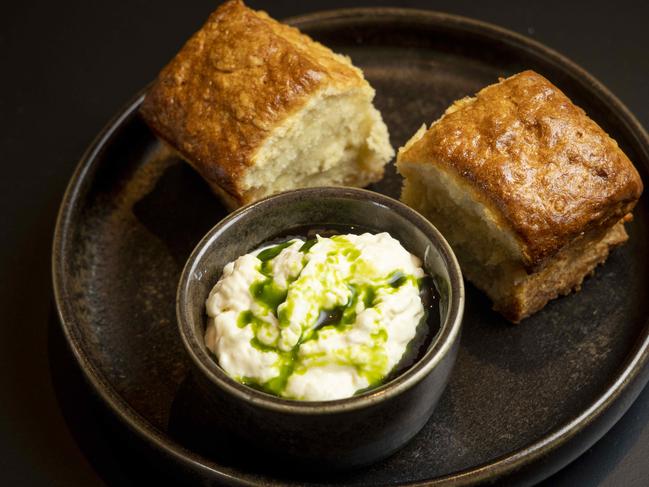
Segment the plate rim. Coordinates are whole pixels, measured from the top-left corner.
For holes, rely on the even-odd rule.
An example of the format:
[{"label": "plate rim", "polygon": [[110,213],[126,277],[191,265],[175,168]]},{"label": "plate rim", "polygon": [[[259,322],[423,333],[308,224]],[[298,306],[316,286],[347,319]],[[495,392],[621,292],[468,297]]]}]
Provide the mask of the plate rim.
[{"label": "plate rim", "polygon": [[[145,87],[126,103],[108,122],[85,151],[71,176],[58,211],[52,245],[52,279],[54,299],[60,324],[67,342],[86,380],[112,413],[145,441],[154,445],[160,453],[170,455],[181,464],[219,480],[235,485],[256,485],[253,473],[242,477],[239,470],[218,464],[178,444],[153,425],[123,399],[88,358],[75,331],[75,317],[66,302],[71,294],[66,288],[64,271],[66,243],[69,239],[72,210],[89,172],[96,167],[102,150],[124,123],[136,114],[148,87]],[[635,344],[632,354],[627,356],[618,375],[602,394],[578,415],[547,433],[540,439],[516,450],[479,465],[434,478],[402,484],[415,486],[432,485],[465,485],[519,475],[525,468],[532,467],[541,460],[576,441],[581,433],[590,433],[573,450],[549,461],[542,473],[536,472],[536,481],[548,477],[575,459],[605,434],[621,417],[634,401],[649,379],[649,320],[645,318],[644,339]],[[539,42],[500,26],[467,17],[430,10],[406,8],[372,7],[325,10],[287,18],[286,22],[304,29],[324,22],[405,20],[422,24],[472,32],[477,35],[489,37],[551,63],[605,105],[609,106],[635,140],[627,142],[644,153],[644,159],[649,161],[649,136],[641,124],[622,102],[600,82],[585,70],[563,55]],[[275,485],[277,480],[262,481],[263,485]],[[530,476],[524,472],[520,479]]]}]

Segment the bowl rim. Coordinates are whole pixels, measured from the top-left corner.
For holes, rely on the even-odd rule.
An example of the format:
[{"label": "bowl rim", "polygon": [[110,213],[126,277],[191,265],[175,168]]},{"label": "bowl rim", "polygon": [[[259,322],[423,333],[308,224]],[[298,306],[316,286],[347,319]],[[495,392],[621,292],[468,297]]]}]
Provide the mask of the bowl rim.
[{"label": "bowl rim", "polygon": [[[390,197],[365,189],[337,186],[324,186],[289,190],[266,197],[236,210],[212,227],[196,246],[187,260],[180,277],[176,297],[177,324],[184,347],[194,365],[211,384],[228,394],[257,407],[278,412],[308,415],[327,413],[337,413],[366,408],[401,394],[423,380],[452,350],[459,337],[464,310],[465,296],[464,285],[460,266],[450,246],[439,230],[420,214],[406,205]],[[235,225],[241,217],[280,200],[299,201],[313,197],[345,199],[372,202],[394,211],[425,234],[436,247],[449,274],[448,312],[426,353],[407,370],[388,382],[358,395],[336,400],[318,401],[302,401],[275,396],[242,384],[227,375],[201,345],[202,339],[195,333],[187,300],[191,277],[195,274],[197,263],[210,251],[218,237]]]}]

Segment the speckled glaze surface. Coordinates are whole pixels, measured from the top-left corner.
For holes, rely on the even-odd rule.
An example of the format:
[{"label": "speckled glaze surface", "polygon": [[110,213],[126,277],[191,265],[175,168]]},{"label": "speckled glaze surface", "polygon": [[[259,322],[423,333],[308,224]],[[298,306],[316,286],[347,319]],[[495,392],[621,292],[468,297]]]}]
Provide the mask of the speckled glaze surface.
[{"label": "speckled glaze surface", "polygon": [[[177,316],[181,338],[192,361],[207,404],[205,419],[213,425],[193,433],[209,442],[215,429],[228,430],[259,451],[259,458],[271,456],[294,468],[298,462],[303,469],[338,470],[366,465],[389,456],[413,437],[428,420],[447,382],[457,355],[464,302],[464,288],[460,268],[450,247],[439,232],[423,217],[400,202],[380,194],[360,189],[331,187],[296,190],[267,198],[234,213],[215,226],[200,242],[190,256],[180,278],[177,297]],[[427,351],[421,359],[388,383],[355,397],[334,401],[315,402],[293,401],[271,396],[239,384],[224,373],[209,354],[203,340],[206,321],[205,303],[224,266],[238,257],[299,228],[328,230],[333,227],[348,228],[353,232],[387,232],[399,241],[407,250],[421,258],[426,273],[434,278],[440,297],[436,311],[440,314],[439,327],[431,331],[433,336]]]},{"label": "speckled glaze surface", "polygon": [[[579,455],[619,419],[646,382],[648,353],[649,217],[646,196],[640,200],[629,228],[630,242],[615,251],[578,294],[559,299],[519,326],[511,326],[490,310],[488,299],[468,284],[461,344],[451,379],[430,421],[403,449],[375,465],[340,476],[293,475],[286,470],[274,470],[231,452],[227,435],[218,431],[210,451],[193,444],[192,428],[202,428],[196,390],[175,322],[175,291],[183,264],[200,238],[227,213],[192,169],[166,153],[136,114],[141,97],[136,98],[116,117],[90,148],[73,177],[62,206],[54,243],[54,280],[57,302],[67,340],[96,392],[140,438],[165,455],[160,467],[177,463],[202,484],[333,484],[364,485],[406,484],[463,485],[483,481],[529,484],[544,478]],[[614,96],[574,64],[533,42],[503,30],[477,22],[437,13],[382,9],[325,13],[299,18],[294,23],[335,50],[349,54],[377,91],[376,102],[389,128],[394,147],[403,144],[422,123],[436,119],[453,100],[472,93],[496,79],[530,67],[548,78],[617,140],[647,182],[649,171],[649,144],[646,133]],[[396,197],[402,184],[390,166],[384,179],[370,189]]]}]

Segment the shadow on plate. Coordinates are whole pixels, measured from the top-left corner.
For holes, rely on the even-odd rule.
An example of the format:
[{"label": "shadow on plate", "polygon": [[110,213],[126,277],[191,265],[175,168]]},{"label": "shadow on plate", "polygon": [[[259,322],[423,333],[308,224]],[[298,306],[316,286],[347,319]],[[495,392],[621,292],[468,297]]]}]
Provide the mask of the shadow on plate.
[{"label": "shadow on plate", "polygon": [[[133,205],[132,211],[140,222],[166,245],[175,261],[182,267],[190,253],[203,236],[218,222],[228,214],[227,210],[213,194],[202,178],[187,164],[179,160],[165,169],[152,190]],[[180,233],[177,229],[184,229]]]},{"label": "shadow on plate", "polygon": [[316,464],[302,465],[296,464],[270,452],[259,450],[255,444],[241,440],[229,430],[228,426],[210,418],[214,416],[209,410],[211,406],[191,372],[181,384],[172,406],[169,420],[168,433],[171,438],[194,452],[228,467],[285,481],[304,483],[315,480],[332,484],[341,484],[356,472],[361,473],[369,467],[343,471],[324,470]]},{"label": "shadow on plate", "polygon": [[110,486],[137,486],[154,484],[167,485],[170,479],[175,479],[183,485],[205,485],[204,481],[191,472],[185,471],[162,453],[156,451],[139,436],[134,433],[112,413],[90,387],[67,344],[63,335],[56,311],[52,307],[48,327],[48,355],[52,380],[56,397],[69,430],[79,447],[101,479]]}]

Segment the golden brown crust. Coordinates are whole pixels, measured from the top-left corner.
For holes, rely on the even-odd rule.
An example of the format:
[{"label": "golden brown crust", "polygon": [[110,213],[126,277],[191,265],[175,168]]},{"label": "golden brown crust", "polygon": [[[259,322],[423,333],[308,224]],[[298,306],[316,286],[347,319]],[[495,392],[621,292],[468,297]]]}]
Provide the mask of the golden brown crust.
[{"label": "golden brown crust", "polygon": [[525,71],[481,90],[473,101],[463,103],[455,112],[448,113],[419,139],[400,153],[398,161],[441,164],[470,183],[484,203],[496,209],[504,225],[512,230],[521,244],[524,265],[528,268],[538,267],[542,262],[581,234],[597,227],[609,228],[631,211],[642,191],[642,183],[636,170],[616,142],[548,80],[532,71]]},{"label": "golden brown crust", "polygon": [[365,86],[366,82],[360,71],[343,58],[291,27],[278,23],[266,14],[249,9],[239,0],[232,0],[220,6],[197,33],[193,35],[176,56],[162,71],[149,90],[141,108],[144,119],[159,136],[169,143],[202,174],[212,186],[216,185],[241,204],[243,191],[238,182],[245,168],[253,163],[254,155],[273,128],[304,105],[315,92],[326,87]]}]

